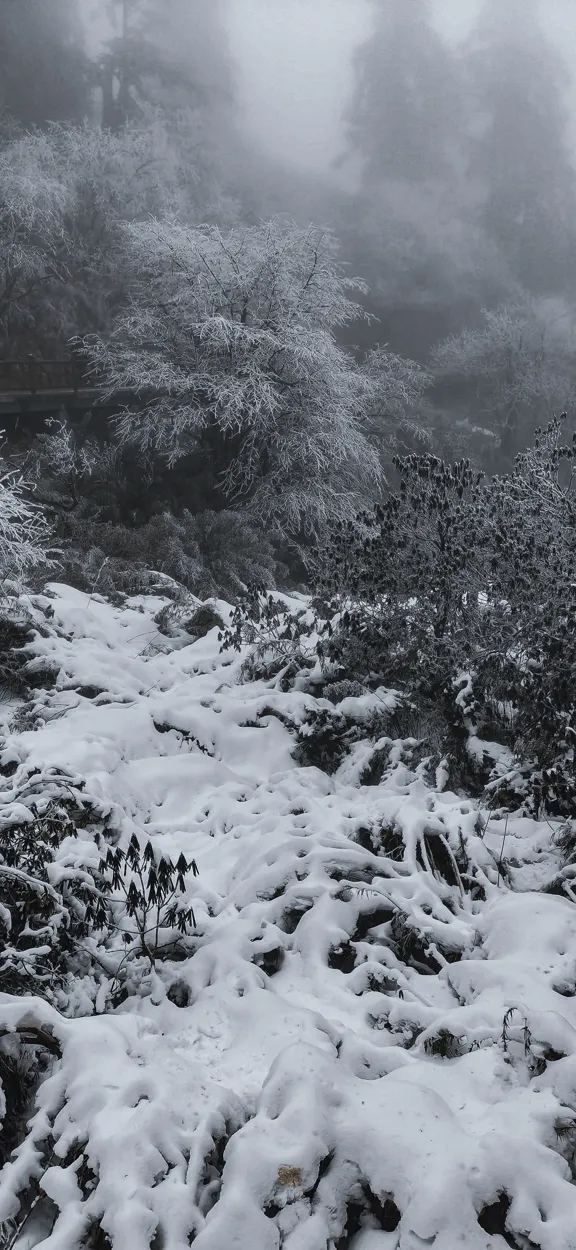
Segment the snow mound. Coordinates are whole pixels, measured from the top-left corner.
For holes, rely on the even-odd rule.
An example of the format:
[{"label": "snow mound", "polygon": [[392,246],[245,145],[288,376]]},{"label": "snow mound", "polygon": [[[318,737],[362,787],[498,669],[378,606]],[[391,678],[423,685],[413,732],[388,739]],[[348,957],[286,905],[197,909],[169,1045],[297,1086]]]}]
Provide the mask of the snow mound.
[{"label": "snow mound", "polygon": [[[33,805],[65,792],[80,796],[121,840],[148,839],[169,856],[196,860],[200,876],[187,878],[187,899],[197,919],[189,951],[112,1008],[107,977],[79,980],[59,1010],[45,1001],[0,995],[0,1032],[9,1033],[30,1020],[56,1038],[60,1052],[38,1089],[27,1136],[0,1175],[0,1216],[14,1250],[72,1250],[94,1245],[122,1250],[404,1250],[506,1247],[575,1250],[576,1240],[576,910],[569,898],[546,892],[560,867],[550,826],[519,818],[491,819],[462,795],[433,791],[398,743],[382,784],[360,784],[373,744],[358,740],[333,775],[294,762],[295,732],[324,702],[303,691],[281,692],[273,682],[239,683],[240,658],[220,653],[216,628],[191,643],[161,635],[154,621],[162,602],[136,598],[120,609],[59,585],[32,603],[39,621],[52,620],[34,644],[38,659],[59,671],[55,688],[36,694],[36,727],[5,733],[0,754],[0,824],[4,829],[30,818]],[[85,865],[99,856],[89,824],[59,848],[61,864]],[[369,720],[368,702],[347,698],[346,714]],[[10,1240],[23,1212],[23,1195],[35,1195],[23,1231]]]}]

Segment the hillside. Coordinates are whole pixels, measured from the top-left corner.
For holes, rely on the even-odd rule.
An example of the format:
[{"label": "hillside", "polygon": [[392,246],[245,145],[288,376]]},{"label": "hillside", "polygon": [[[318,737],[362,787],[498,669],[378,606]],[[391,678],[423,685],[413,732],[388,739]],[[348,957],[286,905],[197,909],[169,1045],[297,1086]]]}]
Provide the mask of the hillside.
[{"label": "hillside", "polygon": [[[185,877],[185,902],[195,915],[188,936],[152,969],[137,959],[120,995],[114,961],[118,943],[94,933],[53,999],[0,993],[0,1028],[33,1042],[52,1040],[23,1141],[0,1175],[3,1248],[150,1250],[389,1250],[576,1248],[576,909],[560,883],[571,878],[558,846],[559,822],[495,816],[465,797],[428,785],[413,741],[359,738],[332,776],[294,759],[295,738],[313,709],[330,705],[304,691],[281,692],[277,682],[240,682],[241,657],[220,650],[217,627],[193,642],[183,630],[168,638],[154,621],[164,601],[139,598],[121,608],[58,585],[32,601],[39,630],[32,648],[39,667],[58,670],[55,684],[23,709],[4,705],[0,830],[13,836],[61,803],[86,816],[59,841],[48,875],[52,885],[96,865],[106,844],[152,843],[155,853],[197,864]],[[384,690],[346,701],[346,712],[360,723],[394,710],[394,696]],[[388,760],[379,784],[360,784],[375,751]]]}]

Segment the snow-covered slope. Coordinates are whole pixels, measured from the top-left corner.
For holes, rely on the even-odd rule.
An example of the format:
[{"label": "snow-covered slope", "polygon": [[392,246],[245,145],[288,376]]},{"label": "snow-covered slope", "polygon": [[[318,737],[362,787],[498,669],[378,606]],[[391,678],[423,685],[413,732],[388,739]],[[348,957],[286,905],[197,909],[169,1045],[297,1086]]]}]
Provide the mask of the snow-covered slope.
[{"label": "snow-covered slope", "polygon": [[[0,1179],[0,1217],[9,1229],[22,1188],[34,1176],[55,1205],[31,1218],[14,1246],[64,1250],[90,1245],[120,1250],[332,1250],[480,1250],[507,1245],[562,1250],[576,1247],[576,1193],[572,1170],[576,1145],[576,909],[567,897],[542,891],[559,871],[551,825],[518,818],[496,820],[456,794],[432,791],[394,748],[397,763],[378,786],[358,783],[373,746],[360,742],[333,777],[293,762],[293,730],[316,700],[304,692],[281,693],[272,683],[238,684],[239,658],[220,653],[216,630],[196,642],[172,648],[153,624],[159,601],[138,600],[122,610],[59,586],[34,609],[54,608],[50,634],[36,642],[35,654],[59,665],[57,689],[39,696],[43,725],[5,736],[0,814],[4,824],[23,819],[38,794],[82,793],[126,841],[134,831],[174,858],[182,851],[199,866],[186,884],[196,920],[191,957],[164,965],[143,991],[112,1010],[106,1008],[107,978],[79,980],[67,1010],[0,994],[0,1027],[13,1027],[27,1017],[51,1026],[63,1050],[38,1092],[30,1134]],[[58,852],[63,865],[94,862],[93,832],[87,827]],[[109,1240],[90,1240],[100,1222]]]}]

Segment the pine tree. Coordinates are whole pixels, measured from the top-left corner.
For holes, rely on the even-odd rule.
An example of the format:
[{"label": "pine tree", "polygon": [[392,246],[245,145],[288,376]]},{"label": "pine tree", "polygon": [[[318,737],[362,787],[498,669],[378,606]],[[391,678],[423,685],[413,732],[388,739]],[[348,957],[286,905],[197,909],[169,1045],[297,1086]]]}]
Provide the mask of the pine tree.
[{"label": "pine tree", "polygon": [[454,58],[433,25],[429,0],[376,0],[372,33],[356,57],[357,88],[349,120],[349,148],[362,156],[364,181],[369,184],[385,179],[397,179],[416,184],[441,177],[453,161],[457,150],[458,80]]},{"label": "pine tree", "polygon": [[90,108],[91,76],[89,63],[83,47],[81,23],[74,0],[3,0],[0,10],[0,105],[25,127],[56,121],[81,122]]},{"label": "pine tree", "polygon": [[518,280],[535,292],[553,292],[565,286],[568,275],[574,276],[574,223],[576,204],[575,177],[568,151],[563,91],[568,85],[568,70],[547,39],[539,19],[536,0],[485,0],[475,29],[468,45],[466,60],[476,108],[475,140],[472,144],[470,171],[478,186],[485,229],[503,251]]},{"label": "pine tree", "polygon": [[[483,235],[467,212],[468,189],[464,184],[465,114],[460,65],[457,57],[434,24],[431,0],[373,0],[372,32],[356,56],[356,90],[347,120],[347,154],[342,163],[350,165],[359,192],[343,205],[339,229],[348,256],[372,287],[374,310],[387,315],[387,332],[398,349],[423,354],[436,334],[443,309],[451,309],[450,317],[439,324],[449,324],[455,305],[476,292],[479,273],[490,268]],[[410,329],[408,338],[401,318],[406,309],[410,309]]]},{"label": "pine tree", "polygon": [[208,5],[196,0],[110,0],[109,10],[115,32],[101,61],[101,78],[103,97],[103,126],[117,131],[140,112],[144,102],[160,104],[174,112],[179,109],[194,107],[211,111],[230,96],[232,77],[220,20],[220,0],[214,0]]}]

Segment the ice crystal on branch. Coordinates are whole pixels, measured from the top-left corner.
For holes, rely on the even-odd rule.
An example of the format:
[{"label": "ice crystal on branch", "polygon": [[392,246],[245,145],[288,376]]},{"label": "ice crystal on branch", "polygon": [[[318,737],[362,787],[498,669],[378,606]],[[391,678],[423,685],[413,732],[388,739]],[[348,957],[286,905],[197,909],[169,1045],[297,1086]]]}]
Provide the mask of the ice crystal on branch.
[{"label": "ice crystal on branch", "polygon": [[333,332],[365,314],[353,296],[364,294],[364,284],[348,277],[338,259],[334,238],[326,232],[277,219],[255,227],[238,227],[226,233],[215,227],[154,220],[134,223],[127,230],[127,243],[136,273],[130,306],[108,338],[96,338],[87,345],[93,368],[104,378],[110,395],[135,390],[141,399],[137,411],[127,408],[120,422],[123,434],[174,459],[192,449],[202,451],[219,484],[222,498],[242,503],[259,522],[296,532],[318,530],[331,515],[351,516],[361,500],[373,496],[381,475],[379,456],[367,433],[367,422],[382,406],[395,419],[422,394],[424,374],[416,364],[399,360],[383,350],[373,353],[364,366],[338,345]]}]

